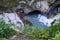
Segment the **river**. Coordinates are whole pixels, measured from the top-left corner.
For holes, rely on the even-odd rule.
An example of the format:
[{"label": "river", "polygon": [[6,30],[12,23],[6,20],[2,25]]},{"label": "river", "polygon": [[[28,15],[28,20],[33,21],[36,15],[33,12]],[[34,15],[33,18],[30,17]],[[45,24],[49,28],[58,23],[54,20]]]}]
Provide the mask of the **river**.
[{"label": "river", "polygon": [[[56,7],[55,9],[50,11],[48,15],[47,15],[40,13],[41,12],[36,12],[35,14],[35,11],[32,15],[32,13],[24,17],[27,19],[31,22],[32,22],[33,26],[36,26],[40,29],[48,28],[50,26],[48,25],[43,24],[46,23],[46,22],[51,24],[50,21],[51,23],[53,19],[51,19],[51,20],[46,17],[48,17],[57,15],[58,12]],[[38,18],[39,15],[41,15],[42,14],[42,17],[43,15],[44,17],[45,18],[41,17],[42,18]],[[43,19],[43,22],[39,21],[41,19],[42,20]],[[45,19],[46,19],[46,20],[45,21]]]}]

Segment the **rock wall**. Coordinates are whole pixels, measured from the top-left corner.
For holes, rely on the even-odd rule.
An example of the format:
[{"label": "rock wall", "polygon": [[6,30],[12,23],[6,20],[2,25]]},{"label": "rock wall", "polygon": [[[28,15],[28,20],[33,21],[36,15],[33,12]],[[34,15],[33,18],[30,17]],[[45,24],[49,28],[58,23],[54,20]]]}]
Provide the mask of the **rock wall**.
[{"label": "rock wall", "polygon": [[4,13],[1,15],[0,16],[1,19],[2,17],[5,22],[6,23],[7,23],[11,22],[12,24],[13,26],[13,24],[19,27],[19,28],[23,28],[24,26],[23,21],[22,23],[22,19],[21,21],[20,19],[17,15],[16,13]]}]

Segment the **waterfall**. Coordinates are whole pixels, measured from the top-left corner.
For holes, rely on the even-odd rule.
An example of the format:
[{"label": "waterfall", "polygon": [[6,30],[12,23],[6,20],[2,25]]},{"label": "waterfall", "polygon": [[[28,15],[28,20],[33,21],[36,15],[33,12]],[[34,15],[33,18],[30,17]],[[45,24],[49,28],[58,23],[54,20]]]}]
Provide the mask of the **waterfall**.
[{"label": "waterfall", "polygon": [[38,17],[40,22],[45,23],[43,24],[49,26],[47,27],[51,26],[51,23],[56,19],[51,18],[47,18],[47,17],[39,14]]}]

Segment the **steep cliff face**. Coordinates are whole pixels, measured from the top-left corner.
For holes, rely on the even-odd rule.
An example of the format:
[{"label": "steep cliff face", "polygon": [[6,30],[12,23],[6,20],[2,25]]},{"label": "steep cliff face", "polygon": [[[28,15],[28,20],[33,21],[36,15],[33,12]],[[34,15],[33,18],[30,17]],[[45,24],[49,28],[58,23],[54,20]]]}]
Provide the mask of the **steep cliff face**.
[{"label": "steep cliff face", "polygon": [[50,9],[51,3],[52,5],[55,1],[59,1],[57,0],[0,0],[0,9],[3,10],[8,9],[12,7],[15,7],[18,3],[19,5],[18,6],[19,8],[23,8],[25,11],[27,13],[33,10],[38,10],[44,13],[48,13]]},{"label": "steep cliff face", "polygon": [[50,9],[50,5],[53,3],[54,3],[55,0],[19,0],[20,6],[24,8],[26,8],[30,10],[38,10],[44,13],[48,13]]}]

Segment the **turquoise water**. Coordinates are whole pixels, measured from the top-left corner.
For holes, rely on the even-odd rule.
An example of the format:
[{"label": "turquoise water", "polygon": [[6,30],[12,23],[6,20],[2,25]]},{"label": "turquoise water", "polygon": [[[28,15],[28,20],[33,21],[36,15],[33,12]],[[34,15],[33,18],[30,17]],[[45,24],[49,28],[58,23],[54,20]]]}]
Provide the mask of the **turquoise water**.
[{"label": "turquoise water", "polygon": [[38,15],[40,14],[37,14],[33,15],[29,15],[24,17],[29,20],[31,23],[32,21],[33,26],[37,26],[40,30],[41,29],[47,28],[47,26],[40,22],[39,23]]},{"label": "turquoise water", "polygon": [[55,8],[52,10],[46,15],[45,14],[38,11],[34,11],[29,13],[29,15],[25,16],[25,18],[32,22],[33,25],[38,27],[40,29],[48,28],[48,26],[43,24],[44,23],[39,22],[38,15],[41,14],[47,16],[48,18],[53,15],[53,16],[57,15],[58,11],[57,8]]}]

